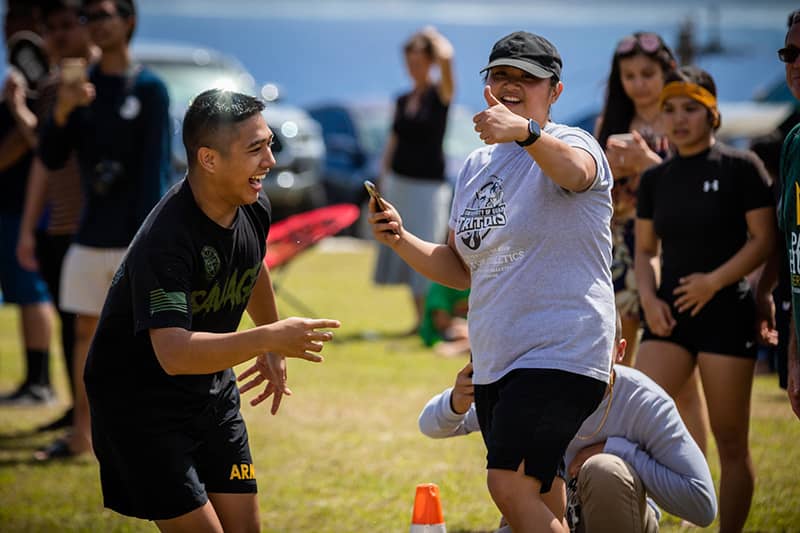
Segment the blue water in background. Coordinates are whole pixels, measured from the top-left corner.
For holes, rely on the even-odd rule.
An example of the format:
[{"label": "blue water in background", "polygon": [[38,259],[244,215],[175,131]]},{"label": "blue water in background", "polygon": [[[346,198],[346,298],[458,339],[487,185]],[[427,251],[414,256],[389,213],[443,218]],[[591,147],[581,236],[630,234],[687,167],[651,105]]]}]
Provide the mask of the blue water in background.
[{"label": "blue water in background", "polygon": [[432,23],[451,40],[456,50],[455,66],[457,86],[455,101],[475,111],[484,107],[480,70],[486,63],[492,44],[505,34],[521,29],[544,35],[556,44],[563,58],[565,91],[553,109],[554,119],[566,122],[602,107],[604,85],[614,47],[619,38],[636,30],[657,31],[672,45],[676,44],[679,24],[688,17],[694,21],[699,44],[707,43],[713,30],[712,7],[719,7],[719,31],[726,53],[700,57],[697,63],[715,76],[721,101],[749,100],[759,91],[783,79],[783,69],[774,52],[783,45],[786,15],[797,6],[792,1],[704,0],[544,0],[399,0],[379,1],[357,0],[138,0],[139,22],[133,42],[169,41],[207,46],[237,58],[251,72],[258,84],[277,83],[285,101],[303,106],[333,100],[387,100],[409,87],[400,50],[405,39],[415,30]]},{"label": "blue water in background", "polygon": [[565,91],[553,109],[554,119],[566,121],[601,107],[605,80],[614,46],[620,37],[636,30],[658,31],[671,45],[676,44],[679,24],[688,16],[694,20],[699,44],[707,42],[712,31],[710,4],[721,4],[719,29],[725,54],[702,57],[697,62],[716,78],[720,100],[746,100],[784,75],[775,53],[783,44],[786,16],[796,6],[791,2],[694,1],[656,2],[571,1],[553,2],[402,1],[382,2],[305,0],[285,1],[244,0],[140,0],[139,24],[135,39],[182,41],[211,47],[238,58],[260,83],[275,82],[282,88],[285,101],[303,106],[330,100],[381,100],[390,98],[408,86],[400,49],[402,43],[416,28],[433,23],[454,44],[457,87],[455,101],[475,111],[484,107],[480,70],[486,63],[491,46],[498,38],[518,28],[542,34],[555,43],[563,58]]}]

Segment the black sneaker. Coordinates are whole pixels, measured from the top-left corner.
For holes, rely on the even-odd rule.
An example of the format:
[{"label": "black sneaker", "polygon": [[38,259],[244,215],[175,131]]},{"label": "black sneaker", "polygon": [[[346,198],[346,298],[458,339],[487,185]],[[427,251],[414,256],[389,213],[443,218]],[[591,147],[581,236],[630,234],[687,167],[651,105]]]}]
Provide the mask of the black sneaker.
[{"label": "black sneaker", "polygon": [[15,392],[7,396],[0,398],[0,407],[24,407],[45,406],[53,404],[56,402],[55,394],[50,386],[28,384],[22,386]]}]

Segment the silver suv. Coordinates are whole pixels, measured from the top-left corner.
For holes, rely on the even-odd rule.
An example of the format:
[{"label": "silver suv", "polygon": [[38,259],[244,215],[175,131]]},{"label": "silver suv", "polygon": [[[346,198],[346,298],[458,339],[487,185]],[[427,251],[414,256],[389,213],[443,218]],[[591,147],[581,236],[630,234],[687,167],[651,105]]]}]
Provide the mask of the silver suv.
[{"label": "silver suv", "polygon": [[[319,124],[300,108],[280,103],[268,102],[263,115],[276,137],[273,151],[277,164],[268,175],[264,188],[273,206],[273,218],[278,219],[294,213],[325,205],[325,196],[321,175],[325,154],[325,148]],[[186,170],[186,156],[181,137],[182,118],[191,99],[202,91],[216,87],[225,88],[253,95],[258,93],[254,79],[236,59],[211,49],[175,43],[148,42],[136,44],[133,48],[133,58],[159,75],[167,85],[171,103],[170,113],[174,127],[172,158],[176,181],[182,178]]]}]

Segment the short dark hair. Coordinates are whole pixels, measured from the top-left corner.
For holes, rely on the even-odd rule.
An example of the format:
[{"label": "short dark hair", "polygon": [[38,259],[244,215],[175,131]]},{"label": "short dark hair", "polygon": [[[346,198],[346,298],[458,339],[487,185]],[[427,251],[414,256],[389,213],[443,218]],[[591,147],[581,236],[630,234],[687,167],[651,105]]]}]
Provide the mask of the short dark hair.
[{"label": "short dark hair", "polygon": [[231,127],[265,110],[265,104],[261,99],[236,92],[216,88],[202,92],[194,98],[186,112],[183,123],[183,141],[186,151],[189,168],[193,167],[197,151],[202,147],[209,147],[224,153],[228,146],[229,140],[229,131]]},{"label": "short dark hair", "polygon": [[[119,15],[126,18],[132,16],[136,16],[136,9],[135,0],[112,0],[116,7],[117,11]],[[83,0],[82,3],[87,6],[101,2],[105,0]]]},{"label": "short dark hair", "polygon": [[[135,0],[111,0],[115,5],[118,15],[123,18],[127,19],[132,17],[136,17],[136,7]],[[105,0],[83,0],[84,8],[94,4],[100,3]],[[128,42],[130,42],[136,27],[135,23],[127,37]]]},{"label": "short dark hair", "polygon": [[[665,80],[665,85],[671,82],[686,82],[694,84],[704,88],[708,91],[715,97],[717,96],[716,86],[712,76],[706,71],[698,67],[691,65],[681,67],[668,75]],[[713,117],[711,110],[708,110],[709,118]],[[719,123],[714,129],[719,129]],[[721,115],[720,120],[721,123]]]},{"label": "short dark hair", "polygon": [[793,26],[798,23],[800,23],[800,9],[792,11],[788,16],[787,23],[787,30],[785,38],[783,43],[787,43],[788,38]]},{"label": "short dark hair", "polygon": [[789,15],[787,21],[787,29],[791,29],[792,26],[796,23],[800,22],[800,9],[799,9],[792,11]]}]

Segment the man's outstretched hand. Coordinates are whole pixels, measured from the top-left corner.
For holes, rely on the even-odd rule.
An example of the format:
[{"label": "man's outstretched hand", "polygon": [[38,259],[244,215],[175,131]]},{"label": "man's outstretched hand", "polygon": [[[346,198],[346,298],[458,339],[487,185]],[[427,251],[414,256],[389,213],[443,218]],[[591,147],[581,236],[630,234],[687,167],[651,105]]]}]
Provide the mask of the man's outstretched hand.
[{"label": "man's outstretched hand", "polygon": [[265,389],[250,401],[251,406],[255,406],[272,396],[273,400],[270,411],[274,416],[278,411],[283,395],[289,396],[293,394],[286,384],[287,380],[286,358],[274,353],[268,353],[257,357],[253,365],[239,375],[237,381],[241,383],[246,379],[252,376],[250,380],[240,386],[240,394],[243,394],[267,381]]},{"label": "man's outstretched hand", "polygon": [[284,395],[288,396],[293,393],[287,386],[287,371],[286,358],[293,357],[320,363],[323,359],[317,352],[321,352],[325,343],[333,339],[333,332],[320,330],[324,328],[337,328],[341,325],[338,320],[324,319],[313,319],[292,317],[259,327],[269,331],[270,351],[256,357],[255,362],[238,377],[237,381],[241,382],[246,379],[252,377],[249,381],[240,386],[241,395],[267,381],[263,391],[250,401],[251,405],[255,406],[272,396],[272,406],[269,412],[276,414]]}]

